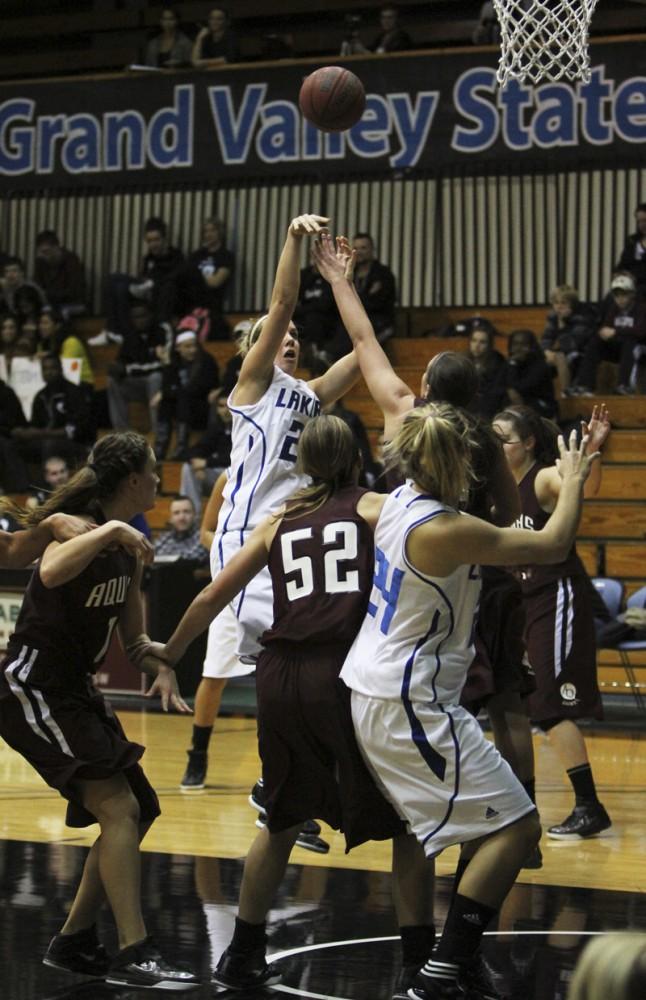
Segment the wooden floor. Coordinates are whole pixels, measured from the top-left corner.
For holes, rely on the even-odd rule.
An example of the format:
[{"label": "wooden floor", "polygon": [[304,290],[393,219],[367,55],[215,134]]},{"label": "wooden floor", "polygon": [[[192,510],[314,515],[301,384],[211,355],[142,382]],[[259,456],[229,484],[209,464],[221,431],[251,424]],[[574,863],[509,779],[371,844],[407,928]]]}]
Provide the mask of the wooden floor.
[{"label": "wooden floor", "polygon": [[[255,814],[247,803],[248,792],[259,774],[254,719],[225,718],[218,720],[212,743],[207,788],[202,792],[186,794],[178,790],[191,728],[191,718],[142,711],[119,712],[129,736],[148,747],[142,764],[160,796],[163,812],[144,842],[145,851],[236,859],[243,857],[255,834]],[[621,732],[595,732],[588,735],[588,745],[599,793],[613,820],[613,827],[605,836],[573,844],[543,838],[544,867],[537,871],[522,871],[519,881],[539,884],[636,892],[646,892],[646,734],[637,730]],[[96,827],[80,832],[64,826],[64,802],[11,750],[0,741],[0,839],[86,845],[96,837]],[[546,738],[535,736],[538,802],[544,827],[563,819],[573,803],[570,787]],[[390,870],[389,846],[372,843],[345,855],[342,837],[330,830],[324,832],[332,847],[328,855],[321,856],[295,848],[292,861],[306,865],[383,872]],[[438,874],[453,873],[457,852],[448,850],[438,861]]]}]

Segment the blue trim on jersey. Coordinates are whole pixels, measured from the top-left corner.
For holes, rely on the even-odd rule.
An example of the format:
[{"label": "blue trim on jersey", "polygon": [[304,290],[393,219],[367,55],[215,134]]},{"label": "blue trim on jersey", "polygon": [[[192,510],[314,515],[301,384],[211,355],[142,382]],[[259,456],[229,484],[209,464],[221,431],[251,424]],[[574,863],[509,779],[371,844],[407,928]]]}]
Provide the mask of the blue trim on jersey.
[{"label": "blue trim on jersey", "polygon": [[437,706],[448,718],[455,750],[455,778],[454,789],[449,802],[446,813],[442,821],[423,839],[422,844],[424,845],[446,825],[451,816],[455,800],[459,792],[460,776],[460,749],[459,742],[456,735],[454,721],[450,712],[446,710],[440,705]]},{"label": "blue trim on jersey", "polygon": [[223,538],[226,533],[228,520],[232,516],[234,509],[234,499],[236,494],[240,489],[243,481],[244,473],[244,462],[242,462],[237,469],[235,476],[235,485],[232,491],[230,501],[231,505],[231,509],[225,520],[219,539],[218,546],[218,552],[220,560],[220,569],[224,569],[223,552]]},{"label": "blue trim on jersey", "polygon": [[[262,445],[262,454],[259,472],[250,492],[247,508],[244,514],[244,519],[243,524],[240,530],[240,544],[243,545],[243,533],[246,529],[251,515],[251,510],[254,498],[255,491],[262,477],[265,468],[267,447],[265,433],[258,423],[239,409],[230,407],[232,414],[237,414],[250,424],[257,430],[261,437]],[[232,503],[232,509],[226,519],[223,531],[226,531],[226,525],[234,509]],[[233,499],[233,493],[231,499]]]}]

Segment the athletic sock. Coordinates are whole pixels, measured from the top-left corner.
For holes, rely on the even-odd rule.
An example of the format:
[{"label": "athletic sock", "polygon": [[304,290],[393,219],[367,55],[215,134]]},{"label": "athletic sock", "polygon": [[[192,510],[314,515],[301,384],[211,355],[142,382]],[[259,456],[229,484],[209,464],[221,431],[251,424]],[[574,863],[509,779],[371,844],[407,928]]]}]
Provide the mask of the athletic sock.
[{"label": "athletic sock", "polygon": [[449,910],[441,938],[433,955],[433,960],[440,963],[463,964],[471,959],[479,946],[485,929],[497,911],[493,908],[457,893]]},{"label": "athletic sock", "polygon": [[399,927],[402,949],[402,965],[407,966],[413,966],[419,968],[425,963],[431,954],[435,941],[435,926],[431,925],[411,925]]},{"label": "athletic sock", "polygon": [[209,726],[201,726],[193,725],[192,745],[192,749],[199,752],[207,752],[211,735],[213,729],[213,725]]},{"label": "athletic sock", "polygon": [[534,805],[536,804],[535,779],[536,778],[532,778],[522,782],[523,787],[527,793],[531,801]]},{"label": "athletic sock", "polygon": [[598,801],[595,784],[590,765],[588,763],[566,770],[574,790],[576,802],[577,806],[594,804]]},{"label": "athletic sock", "polygon": [[259,924],[252,924],[236,916],[233,937],[229,946],[232,951],[239,952],[250,952],[264,946],[266,941],[266,921]]}]

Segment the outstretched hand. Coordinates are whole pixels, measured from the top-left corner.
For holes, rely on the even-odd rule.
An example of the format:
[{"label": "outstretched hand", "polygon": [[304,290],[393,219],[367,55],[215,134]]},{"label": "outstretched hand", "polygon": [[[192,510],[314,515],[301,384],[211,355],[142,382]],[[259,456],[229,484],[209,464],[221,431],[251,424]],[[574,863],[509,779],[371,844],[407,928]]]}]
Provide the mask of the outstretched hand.
[{"label": "outstretched hand", "polygon": [[167,713],[170,705],[179,712],[185,714],[192,714],[192,710],[181,697],[178,686],[175,671],[167,664],[157,660],[157,675],[145,696],[149,698],[159,695],[161,699],[162,709]]},{"label": "outstretched hand", "polygon": [[323,233],[314,243],[312,252],[317,267],[321,275],[330,283],[342,280],[352,280],[356,253],[352,250],[346,237],[337,237],[336,247],[329,233]]},{"label": "outstretched hand", "polygon": [[559,434],[558,439],[559,458],[556,462],[556,467],[562,480],[579,478],[582,483],[587,479],[593,461],[600,455],[600,451],[589,452],[589,435],[584,435],[577,443],[577,432],[574,428],[570,434],[567,445],[563,436]]},{"label": "outstretched hand", "polygon": [[316,235],[324,231],[329,222],[329,218],[313,214],[304,214],[293,219],[289,228],[290,233],[295,236]]},{"label": "outstretched hand", "polygon": [[582,429],[583,435],[587,435],[588,439],[588,449],[599,453],[611,430],[611,424],[606,404],[602,403],[594,406],[592,412],[589,422],[582,421]]}]

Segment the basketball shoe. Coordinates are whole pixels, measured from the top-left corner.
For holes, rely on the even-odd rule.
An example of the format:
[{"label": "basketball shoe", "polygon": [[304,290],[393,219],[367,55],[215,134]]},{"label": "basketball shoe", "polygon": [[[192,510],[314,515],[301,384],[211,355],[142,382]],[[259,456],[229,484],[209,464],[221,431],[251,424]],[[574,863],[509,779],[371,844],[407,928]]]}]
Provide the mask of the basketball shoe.
[{"label": "basketball shoe", "polygon": [[185,791],[196,791],[204,789],[208,760],[206,751],[188,750],[188,763],[183,777],[180,784],[180,790]]},{"label": "basketball shoe", "polygon": [[576,805],[571,813],[562,823],[548,828],[547,833],[549,838],[567,840],[594,836],[609,828],[612,824],[610,819],[603,805],[598,800],[587,804]]},{"label": "basketball shoe", "polygon": [[[324,854],[329,852],[329,844],[320,837],[321,829],[320,825],[314,820],[306,820],[296,840],[296,846],[318,853]],[[266,826],[265,798],[263,781],[261,777],[254,785],[248,798],[248,802],[259,814],[255,825],[261,829]]]},{"label": "basketball shoe", "polygon": [[266,962],[264,945],[252,951],[244,952],[235,952],[229,947],[224,951],[212,973],[211,982],[218,985],[234,991],[242,991],[257,987],[261,987],[273,985],[279,982],[282,975],[276,963],[270,964]]},{"label": "basketball shoe", "polygon": [[92,926],[76,933],[67,935],[59,934],[52,939],[43,958],[43,963],[48,966],[67,971],[101,978],[107,974],[110,964],[110,959],[105,949],[98,939],[96,925]]},{"label": "basketball shoe", "polygon": [[178,991],[200,986],[198,978],[186,968],[179,965],[173,966],[165,961],[152,937],[148,935],[145,939],[121,950],[112,961],[105,981],[112,985],[140,988],[154,988]]}]

